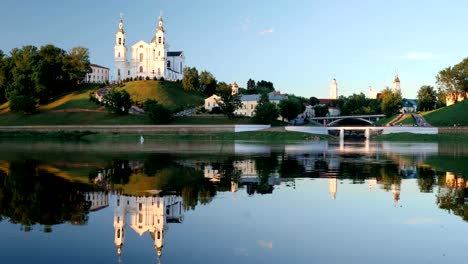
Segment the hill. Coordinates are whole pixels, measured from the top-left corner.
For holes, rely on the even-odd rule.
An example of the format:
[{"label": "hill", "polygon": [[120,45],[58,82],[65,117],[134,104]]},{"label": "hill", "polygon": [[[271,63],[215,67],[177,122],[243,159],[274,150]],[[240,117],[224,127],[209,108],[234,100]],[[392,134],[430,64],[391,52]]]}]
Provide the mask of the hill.
[{"label": "hill", "polygon": [[423,115],[427,122],[433,126],[441,127],[448,126],[468,126],[468,99],[461,102],[447,107],[438,109],[434,111],[423,113]]},{"label": "hill", "polygon": [[165,106],[173,110],[179,109],[180,107],[187,108],[198,106],[203,104],[203,98],[195,93],[188,93],[184,91],[181,83],[166,81],[142,80],[144,81],[134,81],[126,83],[124,87],[119,89],[124,89],[130,94],[133,101],[143,104],[148,99],[154,99]]}]

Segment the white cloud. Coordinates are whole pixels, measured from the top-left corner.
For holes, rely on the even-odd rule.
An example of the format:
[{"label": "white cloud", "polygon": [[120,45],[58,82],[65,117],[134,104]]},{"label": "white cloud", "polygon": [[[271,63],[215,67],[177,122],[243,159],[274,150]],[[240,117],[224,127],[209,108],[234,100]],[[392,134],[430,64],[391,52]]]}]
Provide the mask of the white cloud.
[{"label": "white cloud", "polygon": [[437,56],[432,53],[411,52],[410,52],[407,53],[400,57],[404,59],[415,60],[425,60],[432,59]]},{"label": "white cloud", "polygon": [[274,29],[266,29],[260,32],[258,33],[262,35],[270,34],[274,33]]},{"label": "white cloud", "polygon": [[271,241],[267,241],[259,240],[258,242],[259,246],[263,247],[264,248],[272,249],[273,247],[273,242]]}]

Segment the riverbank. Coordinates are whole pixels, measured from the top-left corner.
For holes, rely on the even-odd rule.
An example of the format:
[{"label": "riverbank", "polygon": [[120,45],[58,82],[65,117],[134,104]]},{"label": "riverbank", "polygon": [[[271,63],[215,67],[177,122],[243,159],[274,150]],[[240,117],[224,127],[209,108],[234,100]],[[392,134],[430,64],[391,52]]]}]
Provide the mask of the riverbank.
[{"label": "riverbank", "polygon": [[421,134],[405,133],[401,133],[387,134],[374,137],[373,140],[378,141],[413,142],[468,142],[468,132],[463,132],[466,130],[452,130],[451,133],[443,132],[439,132],[439,134]]}]

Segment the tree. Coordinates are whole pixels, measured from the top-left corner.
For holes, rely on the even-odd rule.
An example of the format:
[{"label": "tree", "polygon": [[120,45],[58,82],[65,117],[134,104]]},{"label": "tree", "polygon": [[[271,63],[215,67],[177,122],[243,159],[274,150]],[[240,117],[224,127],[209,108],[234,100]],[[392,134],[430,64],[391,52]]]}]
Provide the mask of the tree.
[{"label": "tree", "polygon": [[69,77],[70,84],[72,89],[76,87],[85,77],[87,73],[91,71],[90,65],[89,54],[89,50],[84,47],[73,47],[68,53],[64,60],[64,64]]},{"label": "tree", "polygon": [[402,106],[402,98],[401,91],[398,91],[394,92],[388,87],[386,87],[382,92],[381,99],[382,97],[382,112],[388,117],[389,117],[397,113],[398,113]]},{"label": "tree", "polygon": [[315,97],[310,97],[309,102],[311,106],[313,106],[318,105],[320,101]]},{"label": "tree", "polygon": [[325,117],[328,113],[328,106],[324,104],[318,104],[313,107],[315,115],[315,117]]},{"label": "tree", "polygon": [[235,110],[236,110],[242,106],[242,103],[240,99],[240,95],[238,94],[232,94],[231,87],[227,84],[223,82],[221,82],[220,84],[219,82],[217,89],[217,93],[220,98],[221,99],[215,100],[218,105],[221,111],[230,119],[234,118],[234,114]]},{"label": "tree", "polygon": [[247,90],[255,90],[256,86],[256,84],[254,80],[253,79],[249,79],[247,82]]},{"label": "tree", "polygon": [[5,91],[7,75],[7,70],[8,60],[2,50],[0,50],[0,103],[4,102],[6,98],[5,97]]},{"label": "tree", "polygon": [[290,98],[280,101],[279,106],[280,113],[283,119],[287,117],[288,121],[293,119],[297,117],[302,111],[302,107],[299,101],[294,98]]},{"label": "tree", "polygon": [[183,76],[182,83],[184,90],[189,91],[198,91],[200,86],[200,80],[199,76],[198,71],[195,67],[185,67],[183,70]]},{"label": "tree", "polygon": [[273,83],[268,81],[262,80],[260,81],[258,81],[256,87],[257,89],[262,88],[266,89],[269,92],[271,92],[275,90],[274,87]]},{"label": "tree", "polygon": [[446,94],[445,90],[440,87],[439,86],[437,93],[437,98],[436,107],[437,109],[442,107],[446,106]]},{"label": "tree", "polygon": [[200,84],[201,94],[202,94],[208,97],[214,94],[216,90],[217,84],[217,82],[215,78],[210,72],[206,71],[202,71],[200,74],[199,78],[200,80]]},{"label": "tree", "polygon": [[156,100],[148,99],[150,100],[146,100],[144,104],[144,108],[145,112],[152,121],[156,124],[164,124],[169,123],[172,117],[172,114],[170,110],[157,102]]},{"label": "tree", "polygon": [[255,123],[266,124],[270,124],[279,117],[279,113],[278,109],[275,104],[269,101],[268,94],[262,94],[255,109],[255,113],[252,119],[253,119]]},{"label": "tree", "polygon": [[69,82],[69,75],[64,69],[64,63],[66,55],[65,51],[52,45],[47,45],[42,47],[41,47],[38,53],[39,57],[38,63],[35,65],[33,77],[35,82],[35,94],[39,97],[41,102],[43,102],[55,95],[61,93],[63,88],[73,84]]},{"label": "tree", "polygon": [[35,83],[33,75],[34,73],[34,68],[37,63],[39,58],[37,48],[33,46],[25,46],[20,49],[16,48],[11,51],[11,62],[10,62],[12,66],[11,71],[12,82],[7,88],[7,97],[19,95],[31,96],[34,97],[35,95]]},{"label": "tree", "polygon": [[31,114],[36,112],[36,102],[33,97],[24,95],[16,95],[10,97],[10,110],[16,112],[21,112],[25,114]]},{"label": "tree", "polygon": [[418,108],[419,110],[428,111],[432,110],[435,108],[437,100],[437,94],[435,90],[432,86],[426,85],[422,85],[418,91],[417,97],[418,101]]},{"label": "tree", "polygon": [[113,113],[122,115],[123,114],[128,114],[128,112],[131,107],[131,101],[129,93],[125,90],[119,91],[115,89],[112,89],[108,94],[104,96],[104,100],[106,108],[109,111]]}]

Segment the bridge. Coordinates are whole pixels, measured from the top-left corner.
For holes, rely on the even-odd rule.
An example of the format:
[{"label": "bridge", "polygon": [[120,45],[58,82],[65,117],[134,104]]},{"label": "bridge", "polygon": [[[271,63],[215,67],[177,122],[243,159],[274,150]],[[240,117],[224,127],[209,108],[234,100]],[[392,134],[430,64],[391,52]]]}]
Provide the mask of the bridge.
[{"label": "bridge", "polygon": [[327,126],[334,126],[340,123],[343,123],[343,121],[350,121],[356,123],[356,122],[363,125],[370,125],[381,118],[385,118],[385,115],[381,114],[377,114],[373,115],[361,115],[339,116],[316,117],[310,118],[310,119],[322,124],[322,125]]}]

